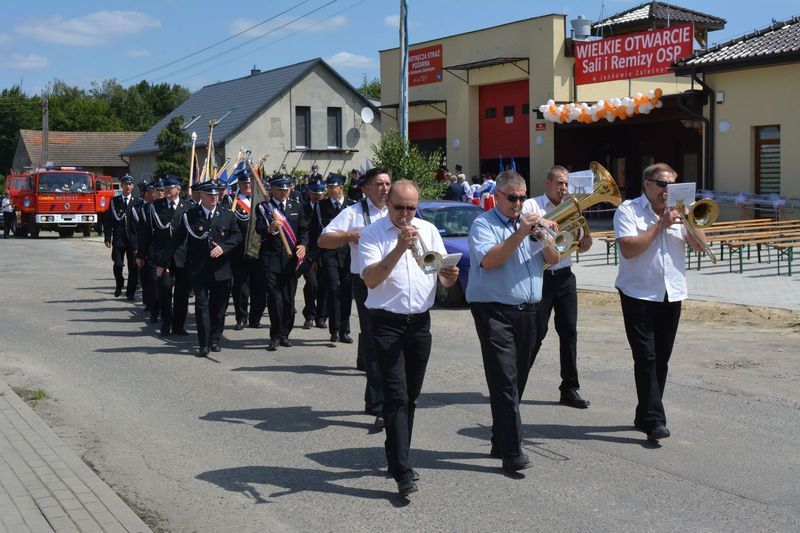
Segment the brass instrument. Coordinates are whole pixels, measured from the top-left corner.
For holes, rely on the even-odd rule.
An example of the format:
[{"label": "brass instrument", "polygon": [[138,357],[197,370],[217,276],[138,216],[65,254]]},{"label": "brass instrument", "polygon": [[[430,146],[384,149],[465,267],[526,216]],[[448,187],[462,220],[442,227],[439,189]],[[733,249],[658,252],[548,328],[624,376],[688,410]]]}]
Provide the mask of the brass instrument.
[{"label": "brass instrument", "polygon": [[[425,244],[422,238],[418,236],[411,250],[413,256],[419,266],[425,274],[438,273],[444,266],[442,254],[429,250]],[[404,221],[406,226],[411,225],[410,219]]]},{"label": "brass instrument", "polygon": [[707,254],[712,263],[716,264],[717,259],[705,240],[700,237],[697,230],[709,226],[717,220],[719,213],[719,205],[714,200],[708,199],[702,199],[695,202],[687,209],[682,201],[676,202],[675,208],[688,233],[702,246],[702,251]]},{"label": "brass instrument", "polygon": [[[582,237],[589,234],[590,229],[582,213],[585,209],[602,202],[608,202],[615,206],[619,206],[623,202],[619,189],[610,173],[600,164],[594,161],[590,163],[590,168],[594,176],[593,190],[591,194],[579,196],[568,194],[557,207],[545,214],[544,218],[554,221],[560,225],[557,233],[547,229],[553,238],[555,247],[562,260],[576,251]],[[551,268],[551,264],[545,263],[545,269]]]}]

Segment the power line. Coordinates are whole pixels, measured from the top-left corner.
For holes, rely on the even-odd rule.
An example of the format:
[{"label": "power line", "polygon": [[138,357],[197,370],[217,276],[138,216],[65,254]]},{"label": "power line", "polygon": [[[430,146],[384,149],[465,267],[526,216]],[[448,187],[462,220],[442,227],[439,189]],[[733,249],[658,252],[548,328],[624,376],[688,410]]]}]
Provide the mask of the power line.
[{"label": "power line", "polygon": [[268,35],[286,27],[324,8],[340,0],[331,0],[326,3],[300,16],[245,42],[218,53],[203,60],[186,66],[169,73],[150,80],[151,84],[171,77],[191,69],[204,63],[222,56],[245,46]]},{"label": "power line", "polygon": [[[293,33],[280,38],[240,55],[230,59],[228,62],[237,60],[264,49],[317,25],[327,21],[338,15],[366,2],[368,0],[359,0],[359,1],[343,9],[331,14],[329,17],[319,20],[300,29]],[[184,81],[192,77],[215,69],[225,65],[227,62],[225,63],[219,63],[213,66],[198,72],[196,72],[189,76],[180,79],[177,81]]]},{"label": "power line", "polygon": [[235,38],[260,26],[301,6],[311,0],[303,0],[297,4],[260,22],[226,38],[214,43],[194,52],[154,68],[134,75],[120,81],[122,82],[129,81],[157,71],[199,54]]}]

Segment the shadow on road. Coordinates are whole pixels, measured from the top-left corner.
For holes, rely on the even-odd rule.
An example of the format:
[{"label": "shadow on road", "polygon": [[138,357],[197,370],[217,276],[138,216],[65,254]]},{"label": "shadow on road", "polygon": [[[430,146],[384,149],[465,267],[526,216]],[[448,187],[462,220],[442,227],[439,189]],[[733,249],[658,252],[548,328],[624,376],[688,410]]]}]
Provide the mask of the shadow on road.
[{"label": "shadow on road", "polygon": [[[409,455],[414,468],[420,468],[438,470],[450,470],[497,474],[500,470],[500,465],[494,466],[487,466],[465,462],[490,458],[487,453],[473,452],[443,451],[412,448]],[[383,448],[347,448],[343,449],[310,453],[305,456],[323,466],[331,468],[342,468],[358,471],[371,470],[379,475],[388,476],[386,469],[386,456]]]},{"label": "shadow on road", "polygon": [[[417,403],[417,408],[435,408],[450,405],[489,405],[490,401],[489,396],[479,392],[470,391],[464,392],[426,392],[422,393]],[[527,400],[523,400],[521,404],[528,405],[559,405],[559,401]]]},{"label": "shadow on road", "polygon": [[283,432],[303,432],[320,430],[332,426],[339,426],[370,431],[374,427],[371,423],[342,420],[338,420],[337,417],[366,416],[360,411],[315,411],[309,406],[291,406],[287,407],[263,408],[212,412],[200,417],[200,420],[241,424],[254,423],[254,428],[266,431]]},{"label": "shadow on road", "polygon": [[232,371],[251,372],[288,372],[298,374],[314,374],[332,376],[363,376],[363,373],[351,367],[343,366],[301,365],[273,365],[271,366],[245,367],[240,367],[232,369]]},{"label": "shadow on road", "polygon": [[[568,458],[543,446],[541,442],[536,442],[530,439],[536,438],[541,439],[565,439],[581,441],[599,441],[623,444],[633,444],[652,449],[654,445],[643,438],[634,438],[627,436],[612,435],[615,433],[636,433],[634,426],[578,426],[547,424],[522,424],[523,447],[547,458],[557,460],[567,460]],[[457,434],[483,440],[488,449],[490,445],[491,427],[482,425],[460,429]]]}]

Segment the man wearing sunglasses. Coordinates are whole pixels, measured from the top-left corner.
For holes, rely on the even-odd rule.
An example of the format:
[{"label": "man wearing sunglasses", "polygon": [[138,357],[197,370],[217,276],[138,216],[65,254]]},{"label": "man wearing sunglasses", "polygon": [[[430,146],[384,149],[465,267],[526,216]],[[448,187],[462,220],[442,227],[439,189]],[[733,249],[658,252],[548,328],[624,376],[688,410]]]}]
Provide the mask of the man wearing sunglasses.
[{"label": "man wearing sunglasses", "polygon": [[643,173],[643,194],[638,198],[624,201],[617,210],[614,217],[615,236],[622,256],[615,285],[619,291],[626,332],[634,360],[634,372],[638,401],[635,414],[634,427],[647,434],[648,441],[655,442],[670,436],[662,400],[668,369],[668,364],[677,331],[681,310],[681,301],[688,297],[685,275],[685,242],[698,252],[703,245],[687,233],[676,210],[667,206],[667,185],[676,181],[677,173],[665,162],[647,166]]},{"label": "man wearing sunglasses", "polygon": [[[475,218],[469,233],[470,255],[470,276],[466,294],[471,310],[480,342],[493,419],[490,456],[502,459],[503,470],[512,474],[531,467],[532,463],[522,449],[520,402],[532,363],[537,336],[537,304],[542,298],[543,262],[558,263],[559,256],[548,233],[541,231],[542,225],[556,231],[558,225],[543,218],[544,212],[536,203],[531,206],[531,212],[522,214],[523,203],[527,197],[526,181],[517,172],[505,171],[498,176],[495,189],[496,206]],[[534,232],[542,242],[533,239]]]},{"label": "man wearing sunglasses", "polygon": [[399,493],[403,498],[417,491],[416,474],[410,465],[409,454],[416,402],[421,390],[432,345],[429,308],[434,304],[437,279],[446,287],[452,286],[458,279],[458,268],[454,266],[443,268],[436,274],[424,272],[418,263],[414,251],[423,243],[428,250],[445,255],[446,251],[441,236],[434,225],[415,216],[419,200],[419,191],[414,181],[398,180],[392,184],[388,197],[389,215],[364,229],[359,240],[359,250],[362,257],[361,277],[369,290],[365,305],[371,311],[374,346],[379,361],[383,393],[383,415],[386,433],[385,449],[390,473],[397,483]]}]

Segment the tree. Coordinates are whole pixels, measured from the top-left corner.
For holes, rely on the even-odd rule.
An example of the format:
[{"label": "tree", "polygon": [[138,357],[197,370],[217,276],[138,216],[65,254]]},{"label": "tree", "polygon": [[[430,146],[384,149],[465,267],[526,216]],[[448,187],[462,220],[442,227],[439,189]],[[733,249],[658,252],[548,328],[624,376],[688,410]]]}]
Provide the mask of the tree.
[{"label": "tree", "polygon": [[158,147],[157,158],[157,164],[153,174],[155,178],[163,178],[168,175],[176,176],[182,179],[189,174],[189,152],[187,148],[190,138],[182,127],[184,120],[183,116],[175,116],[159,134],[156,141]]},{"label": "tree", "polygon": [[0,91],[0,172],[7,173],[11,167],[18,142],[20,129],[35,129],[41,127],[41,102],[39,97],[30,97],[24,94],[19,86],[15,85],[10,88]]},{"label": "tree", "polygon": [[437,151],[429,155],[423,154],[416,146],[401,138],[398,131],[391,130],[384,133],[379,143],[372,145],[373,156],[372,161],[375,167],[386,168],[394,179],[406,178],[415,182],[420,189],[420,198],[435,199],[441,198],[446,184],[437,182],[435,178],[441,159],[441,153]]},{"label": "tree", "polygon": [[362,83],[358,90],[362,94],[365,96],[376,100],[380,100],[381,96],[381,83],[378,78],[374,78],[370,81],[368,81],[367,75],[363,73]]}]

